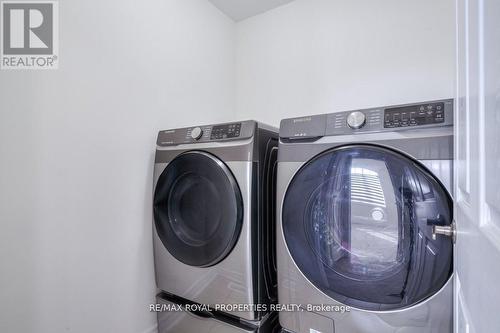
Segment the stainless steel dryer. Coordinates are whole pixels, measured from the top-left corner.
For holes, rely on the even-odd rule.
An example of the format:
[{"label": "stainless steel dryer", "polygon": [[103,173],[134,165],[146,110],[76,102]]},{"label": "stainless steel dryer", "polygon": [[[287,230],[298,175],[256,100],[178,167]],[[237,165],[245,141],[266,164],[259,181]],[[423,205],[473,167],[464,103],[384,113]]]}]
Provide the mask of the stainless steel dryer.
[{"label": "stainless steel dryer", "polygon": [[452,219],[453,125],[453,100],[435,101],[289,119],[281,121],[278,166],[278,186],[277,191],[278,219],[277,238],[279,303],[301,304],[305,312],[280,313],[280,323],[286,330],[299,333],[436,332],[452,332],[452,267],[453,239],[438,232],[449,232]]},{"label": "stainless steel dryer", "polygon": [[[277,130],[254,121],[244,121],[232,123],[185,128],[161,131],[158,135],[154,174],[154,250],[157,287],[167,293],[201,304],[213,305],[222,303],[239,304],[268,304],[276,299],[275,254],[275,215],[274,208],[276,163],[278,139]],[[254,307],[230,313],[246,320],[260,320],[266,312]]]}]

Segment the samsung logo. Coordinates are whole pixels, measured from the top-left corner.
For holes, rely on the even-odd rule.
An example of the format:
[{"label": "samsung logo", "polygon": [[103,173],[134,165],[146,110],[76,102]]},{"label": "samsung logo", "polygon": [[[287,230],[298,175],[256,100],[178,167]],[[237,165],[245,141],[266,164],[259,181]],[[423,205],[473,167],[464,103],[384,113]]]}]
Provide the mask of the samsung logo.
[{"label": "samsung logo", "polygon": [[310,117],[304,117],[306,118],[301,118],[293,119],[293,123],[300,123],[305,122],[309,122],[313,119]]}]

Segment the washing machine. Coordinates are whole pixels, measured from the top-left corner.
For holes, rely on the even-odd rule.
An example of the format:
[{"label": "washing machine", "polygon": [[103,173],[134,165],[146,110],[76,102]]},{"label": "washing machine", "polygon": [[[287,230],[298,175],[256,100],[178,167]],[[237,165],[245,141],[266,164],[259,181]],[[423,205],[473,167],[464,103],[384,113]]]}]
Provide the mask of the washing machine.
[{"label": "washing machine", "polygon": [[453,100],[449,99],[287,119],[281,121],[278,163],[277,201],[278,209],[277,227],[278,287],[279,304],[300,304],[302,312],[280,312],[280,323],[287,331],[299,333],[327,333],[452,332],[452,288],[453,240],[451,236],[452,213],[453,133]]},{"label": "washing machine", "polygon": [[154,257],[157,287],[164,292],[194,302],[207,305],[226,304],[247,304],[252,306],[227,311],[232,315],[250,321],[259,321],[268,311],[253,305],[270,303],[276,300],[275,211],[275,186],[278,134],[276,129],[253,120],[230,123],[199,126],[161,131],[158,135],[154,169],[153,229]]}]

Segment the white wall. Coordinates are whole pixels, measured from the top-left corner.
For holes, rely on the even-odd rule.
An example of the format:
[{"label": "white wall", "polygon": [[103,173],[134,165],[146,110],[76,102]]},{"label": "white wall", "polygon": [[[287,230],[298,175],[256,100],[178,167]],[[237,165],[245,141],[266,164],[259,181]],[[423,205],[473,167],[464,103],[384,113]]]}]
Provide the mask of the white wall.
[{"label": "white wall", "polygon": [[432,99],[453,97],[454,87],[454,42],[455,12],[453,0],[379,0],[297,0],[289,4],[237,24],[237,114],[239,118],[255,118],[276,125],[281,118]]},{"label": "white wall", "polygon": [[102,0],[98,1],[60,1],[60,69],[56,71],[0,71],[0,332],[94,332],[155,332],[156,316],[147,310],[155,294],[151,237],[151,209],[153,156],[157,131],[161,129],[230,119],[234,110],[234,23],[205,0],[153,0],[140,2],[132,0]]}]

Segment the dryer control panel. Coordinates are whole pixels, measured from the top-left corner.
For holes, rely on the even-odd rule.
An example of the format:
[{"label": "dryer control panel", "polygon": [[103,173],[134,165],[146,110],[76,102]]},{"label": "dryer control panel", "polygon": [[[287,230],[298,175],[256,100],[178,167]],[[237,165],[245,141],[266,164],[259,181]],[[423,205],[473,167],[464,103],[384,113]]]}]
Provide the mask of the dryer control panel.
[{"label": "dryer control panel", "polygon": [[216,140],[225,139],[236,138],[240,136],[241,132],[241,123],[234,123],[232,124],[228,124],[213,126],[211,130],[211,140]]},{"label": "dryer control panel", "polygon": [[197,126],[170,130],[160,131],[158,136],[157,143],[160,146],[170,146],[182,144],[202,143],[224,141],[249,139],[253,136],[258,123],[254,121],[241,121],[243,122],[228,123],[211,125]]}]

